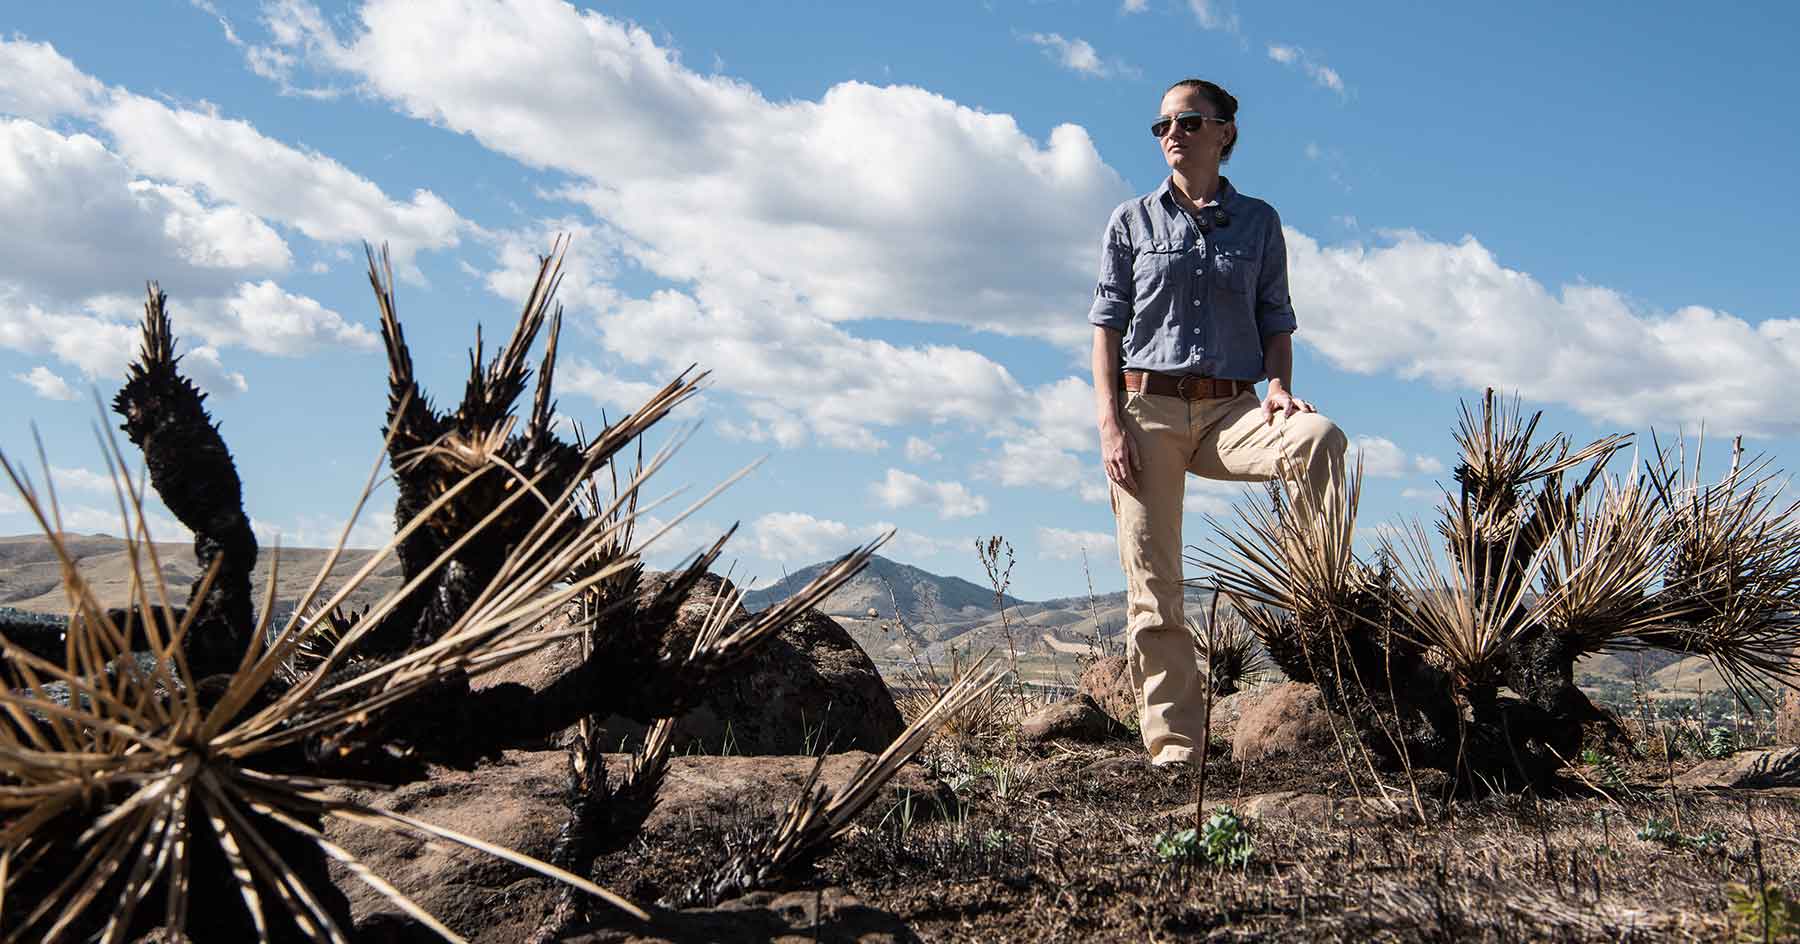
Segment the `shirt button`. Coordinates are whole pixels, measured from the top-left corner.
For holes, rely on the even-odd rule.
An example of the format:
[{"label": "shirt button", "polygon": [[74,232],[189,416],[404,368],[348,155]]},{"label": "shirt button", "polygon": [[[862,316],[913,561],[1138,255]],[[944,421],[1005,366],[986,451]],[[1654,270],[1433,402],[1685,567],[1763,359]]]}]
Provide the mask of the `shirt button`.
[{"label": "shirt button", "polygon": [[1201,304],[1200,300],[1196,299],[1191,303],[1197,307]]}]

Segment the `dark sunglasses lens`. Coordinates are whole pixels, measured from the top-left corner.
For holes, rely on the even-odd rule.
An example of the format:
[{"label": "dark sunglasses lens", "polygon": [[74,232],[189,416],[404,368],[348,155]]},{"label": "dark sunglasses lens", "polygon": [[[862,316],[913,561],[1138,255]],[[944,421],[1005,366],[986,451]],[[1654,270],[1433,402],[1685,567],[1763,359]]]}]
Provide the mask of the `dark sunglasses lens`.
[{"label": "dark sunglasses lens", "polygon": [[1155,121],[1151,126],[1153,136],[1160,139],[1168,133],[1172,123],[1170,119],[1165,118]]},{"label": "dark sunglasses lens", "polygon": [[1199,132],[1205,125],[1205,119],[1198,117],[1184,117],[1179,120],[1179,125],[1182,131],[1187,134],[1193,134]]}]

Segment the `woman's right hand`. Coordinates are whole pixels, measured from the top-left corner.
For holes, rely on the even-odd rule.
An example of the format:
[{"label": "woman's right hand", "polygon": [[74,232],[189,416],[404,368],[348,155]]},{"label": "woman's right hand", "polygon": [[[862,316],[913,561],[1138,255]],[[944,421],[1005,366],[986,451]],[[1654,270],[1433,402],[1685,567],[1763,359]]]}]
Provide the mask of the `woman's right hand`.
[{"label": "woman's right hand", "polygon": [[1101,420],[1099,427],[1103,465],[1109,479],[1129,492],[1135,491],[1135,471],[1141,468],[1135,444],[1116,418],[1106,417]]}]

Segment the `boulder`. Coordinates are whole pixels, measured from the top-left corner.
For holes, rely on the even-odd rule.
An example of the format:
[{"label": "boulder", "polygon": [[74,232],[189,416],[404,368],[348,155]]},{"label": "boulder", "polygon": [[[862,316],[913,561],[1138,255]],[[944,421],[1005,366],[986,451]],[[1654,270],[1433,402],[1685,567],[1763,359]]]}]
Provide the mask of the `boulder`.
[{"label": "boulder", "polygon": [[[414,837],[327,819],[326,835],[458,933],[477,941],[519,941],[548,914],[557,893],[549,882],[518,866],[445,842],[424,842]],[[546,858],[566,817],[561,795],[567,781],[567,754],[561,751],[508,751],[500,761],[466,771],[437,768],[430,779],[387,790],[333,790],[336,795],[459,831],[541,859]],[[644,830],[651,832],[745,815],[769,818],[779,815],[807,779],[814,757],[672,757],[667,778]],[[349,898],[357,921],[395,909],[385,898],[333,862],[333,878]],[[833,791],[874,755],[853,752],[827,756],[819,781]],[[889,790],[931,794],[939,787],[919,765],[907,765],[890,783]],[[609,779],[624,777],[629,756],[613,753],[605,756]],[[880,813],[888,803],[878,799],[872,808]]]},{"label": "boulder", "polygon": [[1129,737],[1131,733],[1126,727],[1102,711],[1091,696],[1079,693],[1075,698],[1039,709],[1020,721],[1020,734],[1023,740],[1033,743],[1056,739],[1064,739],[1087,742],[1099,742]]},{"label": "boulder", "polygon": [[1126,659],[1122,656],[1105,656],[1095,661],[1084,670],[1078,685],[1078,693],[1087,696],[1107,715],[1129,728],[1136,728],[1139,722],[1137,702],[1138,696]]},{"label": "boulder", "polygon": [[[676,723],[673,742],[674,753],[789,755],[856,750],[880,752],[905,729],[904,722],[888,688],[871,659],[837,622],[813,609],[791,623],[731,672]],[[579,642],[571,638],[473,680],[477,687],[515,681],[540,691],[579,659]],[[730,589],[726,580],[710,574],[701,580],[680,608],[674,639],[692,639],[721,589]],[[646,726],[615,715],[603,721],[595,740],[602,749],[623,749],[637,743]],[[641,593],[646,599],[667,583],[667,575],[645,574]],[[547,629],[567,628],[571,615],[564,612]],[[750,619],[741,613],[733,625]]]},{"label": "boulder", "polygon": [[1779,745],[1800,747],[1800,690],[1788,689],[1776,712],[1775,725],[1775,743]]},{"label": "boulder", "polygon": [[1750,788],[1757,789],[1777,788],[1800,790],[1800,748],[1739,751],[1727,757],[1701,762],[1674,778],[1677,785],[1691,788],[1710,789]]},{"label": "boulder", "polygon": [[1333,721],[1316,686],[1304,683],[1285,682],[1234,697],[1237,716],[1232,739],[1234,760],[1244,762],[1278,754],[1324,753],[1334,749]]}]

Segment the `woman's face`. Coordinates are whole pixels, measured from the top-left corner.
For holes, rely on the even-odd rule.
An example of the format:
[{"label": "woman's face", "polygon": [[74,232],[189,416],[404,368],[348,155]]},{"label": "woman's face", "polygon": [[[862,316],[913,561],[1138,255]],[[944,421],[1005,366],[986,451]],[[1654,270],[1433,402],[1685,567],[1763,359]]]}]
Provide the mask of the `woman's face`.
[{"label": "woman's face", "polygon": [[[1185,172],[1217,172],[1223,150],[1236,133],[1233,125],[1205,121],[1200,128],[1191,132],[1182,132],[1179,123],[1174,123],[1159,143],[1169,168]],[[1198,88],[1179,87],[1169,91],[1162,99],[1159,115],[1168,118],[1188,111],[1217,118],[1217,109]]]}]

